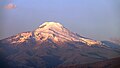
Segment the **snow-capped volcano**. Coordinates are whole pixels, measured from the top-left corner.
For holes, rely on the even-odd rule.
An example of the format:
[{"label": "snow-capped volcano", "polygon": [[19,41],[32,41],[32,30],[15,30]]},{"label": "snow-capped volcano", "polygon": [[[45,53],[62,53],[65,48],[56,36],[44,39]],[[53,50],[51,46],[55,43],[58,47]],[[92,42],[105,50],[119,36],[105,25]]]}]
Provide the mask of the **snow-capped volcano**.
[{"label": "snow-capped volcano", "polygon": [[[72,32],[59,23],[55,22],[45,22],[36,29],[33,31],[23,32],[10,37],[2,40],[0,40],[0,63],[6,63],[4,64],[5,66],[7,65],[11,68],[56,68],[60,66],[64,66],[73,64],[82,64],[91,63],[104,60],[113,58],[118,57],[120,57],[120,47],[116,45],[110,45],[110,43],[106,42],[104,42],[106,44],[102,44],[104,43],[100,41],[94,40],[84,37]],[[5,67],[5,68],[9,68],[9,67]],[[115,46],[114,48],[112,47]],[[1,68],[3,68],[2,66]]]},{"label": "snow-capped volcano", "polygon": [[12,43],[10,44],[17,44],[22,43],[28,41],[28,39],[32,39],[31,38],[35,40],[37,42],[41,43],[49,39],[53,41],[52,42],[56,43],[57,44],[67,42],[80,42],[87,45],[91,46],[92,45],[99,45],[103,44],[99,41],[94,40],[83,37],[77,34],[70,31],[62,25],[60,23],[54,22],[46,22],[44,23],[38,27],[38,28],[33,31],[29,32],[26,32],[20,33],[15,36],[11,38],[6,39],[9,40],[7,41]]}]

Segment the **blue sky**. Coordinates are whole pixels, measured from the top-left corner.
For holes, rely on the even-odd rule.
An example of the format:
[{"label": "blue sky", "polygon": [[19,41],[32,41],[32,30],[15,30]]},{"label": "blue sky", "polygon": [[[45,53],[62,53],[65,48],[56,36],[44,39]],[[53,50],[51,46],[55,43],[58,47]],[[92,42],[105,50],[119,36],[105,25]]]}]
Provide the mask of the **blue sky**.
[{"label": "blue sky", "polygon": [[0,25],[1,32],[0,35],[0,39],[6,38],[10,36],[14,35],[21,32],[27,31],[31,31],[35,29],[41,24],[46,21],[54,21],[59,22],[72,31],[81,35],[87,37],[98,40],[107,40],[111,38],[116,38],[120,37],[119,24],[120,26],[120,1],[118,0],[79,0],[0,0],[0,6],[4,6],[3,7],[11,3],[17,6],[16,7],[16,8],[7,9],[3,8],[0,7],[1,20]]}]

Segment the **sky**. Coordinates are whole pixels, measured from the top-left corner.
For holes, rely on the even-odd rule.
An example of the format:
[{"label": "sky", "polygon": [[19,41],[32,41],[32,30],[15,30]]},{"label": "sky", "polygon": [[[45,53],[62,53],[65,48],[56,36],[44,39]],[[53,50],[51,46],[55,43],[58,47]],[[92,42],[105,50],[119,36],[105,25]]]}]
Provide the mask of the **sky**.
[{"label": "sky", "polygon": [[15,35],[15,34],[27,31],[31,31],[35,30],[38,26],[47,21],[53,21],[58,22],[60,23],[73,32],[80,34],[82,36],[90,38],[97,40],[107,40],[111,38],[116,38],[120,37],[120,30],[119,32],[120,26],[120,0],[0,0],[0,39],[2,39]]}]

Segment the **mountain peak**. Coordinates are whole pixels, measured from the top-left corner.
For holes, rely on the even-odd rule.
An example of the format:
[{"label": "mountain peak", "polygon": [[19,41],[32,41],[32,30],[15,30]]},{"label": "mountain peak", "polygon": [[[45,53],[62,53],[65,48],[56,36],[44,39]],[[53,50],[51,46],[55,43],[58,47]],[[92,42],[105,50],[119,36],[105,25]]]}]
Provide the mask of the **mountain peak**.
[{"label": "mountain peak", "polygon": [[43,24],[38,27],[40,28],[63,28],[63,27],[60,23],[56,22],[47,22],[43,23]]},{"label": "mountain peak", "polygon": [[43,41],[49,39],[53,40],[55,42],[69,42],[67,41],[71,42],[72,41],[86,43],[84,44],[91,45],[100,44],[100,42],[98,41],[93,40],[85,38],[84,38],[81,36],[79,36],[69,30],[60,24],[61,23],[55,22],[46,22],[44,23],[37,28],[34,32],[35,37],[37,41]]}]

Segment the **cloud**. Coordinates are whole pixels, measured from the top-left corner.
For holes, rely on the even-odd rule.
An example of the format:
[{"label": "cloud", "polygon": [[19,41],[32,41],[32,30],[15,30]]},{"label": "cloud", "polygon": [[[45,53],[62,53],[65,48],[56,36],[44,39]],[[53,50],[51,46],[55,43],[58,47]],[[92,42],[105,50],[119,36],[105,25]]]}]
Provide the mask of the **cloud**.
[{"label": "cloud", "polygon": [[10,3],[6,5],[5,8],[6,9],[12,9],[16,8],[16,5],[14,4]]}]

